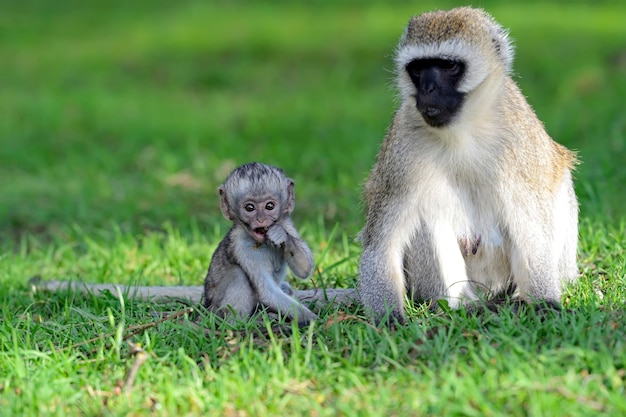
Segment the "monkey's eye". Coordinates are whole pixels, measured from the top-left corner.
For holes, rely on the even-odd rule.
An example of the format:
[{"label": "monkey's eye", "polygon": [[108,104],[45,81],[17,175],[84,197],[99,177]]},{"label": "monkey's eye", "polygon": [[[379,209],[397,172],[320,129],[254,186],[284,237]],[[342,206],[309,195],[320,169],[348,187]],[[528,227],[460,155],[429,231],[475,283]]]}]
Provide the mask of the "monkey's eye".
[{"label": "monkey's eye", "polygon": [[274,209],[275,207],[275,203],[273,202],[268,202],[265,207],[266,210],[270,211]]},{"label": "monkey's eye", "polygon": [[247,203],[249,204],[244,205],[244,209],[248,212],[251,212],[255,210],[255,206],[251,203]]},{"label": "monkey's eye", "polygon": [[422,70],[421,66],[417,65],[415,65],[415,62],[410,64],[406,67],[406,69],[410,76],[415,77],[413,78],[419,79]]},{"label": "monkey's eye", "polygon": [[446,60],[442,60],[441,65],[440,65],[443,70],[450,72],[456,72],[458,71],[460,67],[458,63],[458,62]]}]

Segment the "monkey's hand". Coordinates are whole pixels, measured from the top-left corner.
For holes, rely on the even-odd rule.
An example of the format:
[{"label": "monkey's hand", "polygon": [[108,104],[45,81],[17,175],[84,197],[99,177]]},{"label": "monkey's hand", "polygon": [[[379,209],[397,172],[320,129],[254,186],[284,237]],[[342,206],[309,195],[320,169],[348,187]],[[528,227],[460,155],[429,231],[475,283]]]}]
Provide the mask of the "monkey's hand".
[{"label": "monkey's hand", "polygon": [[293,296],[294,291],[293,290],[290,284],[285,281],[284,281],[280,283],[280,288],[287,294],[291,296]]},{"label": "monkey's hand", "polygon": [[286,230],[279,224],[275,224],[269,228],[266,234],[267,239],[274,245],[278,247],[279,246],[284,245],[288,237]]}]

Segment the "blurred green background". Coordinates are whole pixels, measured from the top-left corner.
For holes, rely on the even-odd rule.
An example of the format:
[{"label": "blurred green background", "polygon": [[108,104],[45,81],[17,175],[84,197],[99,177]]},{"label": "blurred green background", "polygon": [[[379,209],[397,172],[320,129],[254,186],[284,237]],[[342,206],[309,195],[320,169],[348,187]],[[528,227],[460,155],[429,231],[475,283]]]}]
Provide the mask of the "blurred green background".
[{"label": "blurred green background", "polygon": [[[215,190],[234,166],[254,159],[283,167],[297,182],[296,222],[337,228],[353,237],[363,222],[360,199],[361,187],[396,107],[392,58],[395,45],[409,17],[424,10],[460,5],[451,1],[396,1],[374,2],[340,1],[144,1],[40,1],[0,2],[0,241],[7,248],[28,236],[65,239],[78,228],[88,235],[113,228],[138,234],[170,224],[184,234],[194,228],[207,231],[225,227]],[[578,151],[582,162],[575,176],[582,216],[613,224],[624,217],[626,173],[626,10],[622,2],[508,2],[482,1],[473,4],[484,7],[510,31],[516,45],[515,78],[551,134],[558,141]]]},{"label": "blurred green background", "polygon": [[360,249],[352,240],[363,223],[360,190],[398,103],[393,84],[393,50],[410,16],[426,10],[461,5],[452,1],[361,1],[81,0],[0,0],[0,415],[6,415],[478,415],[624,415],[626,259],[626,11],[625,1],[476,1],[511,31],[516,47],[514,77],[556,141],[580,152],[575,186],[581,204],[580,281],[562,300],[572,314],[539,316],[510,312],[482,318],[460,312],[433,316],[423,305],[408,306],[412,323],[392,332],[378,331],[359,319],[360,307],[323,311],[319,322],[290,336],[256,340],[250,326],[238,337],[200,309],[198,327],[186,321],[164,323],[127,339],[144,347],[152,358],[140,368],[132,394],[121,390],[134,360],[121,333],[148,324],[181,305],[159,305],[106,294],[100,297],[30,291],[29,277],[137,284],[201,284],[212,253],[229,226],[219,211],[217,188],[234,166],[253,160],[279,165],[297,182],[295,222],[314,253],[317,268],[311,280],[297,282],[299,287],[352,286],[356,280]]}]

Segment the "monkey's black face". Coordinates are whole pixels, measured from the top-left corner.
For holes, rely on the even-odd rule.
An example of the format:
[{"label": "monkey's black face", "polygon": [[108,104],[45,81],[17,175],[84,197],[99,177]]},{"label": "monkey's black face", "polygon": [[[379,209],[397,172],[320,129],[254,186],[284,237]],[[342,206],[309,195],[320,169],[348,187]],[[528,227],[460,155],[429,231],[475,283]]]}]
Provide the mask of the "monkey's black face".
[{"label": "monkey's black face", "polygon": [[426,122],[432,127],[442,127],[450,123],[461,108],[465,94],[456,90],[465,70],[465,66],[463,62],[440,59],[417,59],[407,64],[406,69],[416,89],[416,107]]}]

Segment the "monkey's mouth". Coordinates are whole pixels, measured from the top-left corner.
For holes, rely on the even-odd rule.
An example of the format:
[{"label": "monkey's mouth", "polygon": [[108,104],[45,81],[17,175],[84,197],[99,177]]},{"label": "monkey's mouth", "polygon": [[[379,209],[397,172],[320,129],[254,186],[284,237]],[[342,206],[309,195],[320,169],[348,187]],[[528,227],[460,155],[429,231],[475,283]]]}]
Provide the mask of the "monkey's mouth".
[{"label": "monkey's mouth", "polygon": [[418,95],[416,98],[416,105],[417,109],[422,116],[425,122],[432,127],[439,128],[450,124],[459,112],[464,98],[464,94],[459,93],[445,99],[438,99],[430,97],[422,97]]},{"label": "monkey's mouth", "polygon": [[452,120],[453,114],[449,112],[445,109],[433,106],[428,106],[421,110],[418,104],[418,110],[427,124],[433,127],[442,127],[446,125]]},{"label": "monkey's mouth", "polygon": [[265,241],[267,230],[267,228],[263,227],[259,227],[252,230],[252,236],[256,242],[262,243]]}]

